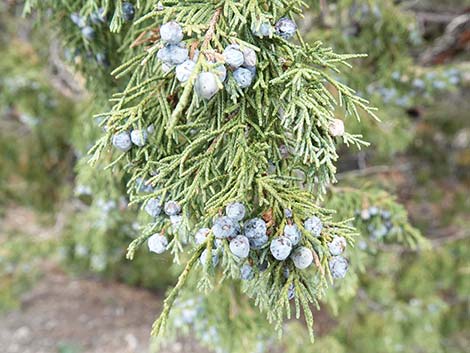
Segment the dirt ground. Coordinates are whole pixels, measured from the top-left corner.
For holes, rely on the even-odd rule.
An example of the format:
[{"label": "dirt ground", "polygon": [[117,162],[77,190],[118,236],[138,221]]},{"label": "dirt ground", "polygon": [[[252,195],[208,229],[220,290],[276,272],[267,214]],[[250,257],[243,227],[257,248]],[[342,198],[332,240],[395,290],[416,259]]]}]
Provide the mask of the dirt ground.
[{"label": "dirt ground", "polygon": [[[0,317],[0,353],[142,353],[149,352],[149,330],[161,306],[161,298],[155,294],[145,290],[133,288],[117,283],[103,283],[92,279],[72,278],[57,269],[51,269],[23,299],[21,309],[10,312]],[[160,352],[170,353],[185,352],[205,352],[205,350],[194,347],[194,342],[179,342],[161,349]]]}]

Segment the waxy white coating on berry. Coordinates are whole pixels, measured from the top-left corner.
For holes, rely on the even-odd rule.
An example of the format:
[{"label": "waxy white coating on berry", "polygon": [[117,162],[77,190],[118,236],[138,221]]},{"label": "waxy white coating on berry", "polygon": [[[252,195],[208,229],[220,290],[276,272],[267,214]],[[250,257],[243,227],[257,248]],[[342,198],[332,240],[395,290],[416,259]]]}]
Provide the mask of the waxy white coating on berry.
[{"label": "waxy white coating on berry", "polygon": [[179,214],[181,211],[181,207],[178,202],[171,200],[170,200],[166,202],[164,206],[164,211],[166,215],[171,216]]},{"label": "waxy white coating on berry", "polygon": [[241,267],[240,272],[240,276],[242,280],[248,281],[252,279],[253,279],[254,275],[252,266],[248,264],[245,264]]},{"label": "waxy white coating on berry", "polygon": [[95,36],[95,30],[90,26],[86,26],[81,29],[81,31],[83,36],[88,40],[92,40]]},{"label": "waxy white coating on berry", "polygon": [[280,261],[285,260],[290,254],[292,250],[292,245],[291,241],[287,238],[282,236],[272,240],[270,246],[270,251],[274,258]]},{"label": "waxy white coating on berry", "polygon": [[236,256],[241,259],[245,258],[249,255],[250,247],[249,241],[248,238],[242,235],[238,235],[230,241],[230,245],[229,246],[232,253]]},{"label": "waxy white coating on berry", "polygon": [[210,229],[208,228],[202,228],[198,230],[195,235],[195,241],[196,245],[199,245],[205,242],[206,242],[208,236],[210,232]]},{"label": "waxy white coating on berry", "polygon": [[155,217],[159,216],[161,212],[161,208],[160,199],[155,198],[151,198],[146,204],[144,208],[145,212],[151,216],[151,217]]},{"label": "waxy white coating on berry", "polygon": [[154,189],[151,185],[147,184],[145,180],[144,179],[139,177],[139,178],[136,179],[135,183],[137,191],[137,192],[142,193],[149,193],[154,191]]},{"label": "waxy white coating on berry", "polygon": [[218,64],[220,65],[216,65],[214,69],[216,71],[214,72],[220,80],[222,82],[224,82],[226,79],[227,75],[227,71],[226,67],[222,64]]},{"label": "waxy white coating on berry", "polygon": [[284,233],[283,235],[288,238],[291,242],[293,246],[297,245],[300,242],[301,238],[301,233],[297,225],[295,224],[287,224],[284,228]]},{"label": "waxy white coating on berry", "polygon": [[344,135],[345,131],[344,123],[342,120],[338,119],[334,119],[329,125],[329,133],[334,137],[340,137]]},{"label": "waxy white coating on berry", "polygon": [[107,57],[106,54],[102,53],[97,53],[95,56],[96,61],[101,65],[105,66],[105,67],[109,66],[109,62]]},{"label": "waxy white coating on berry", "polygon": [[[212,250],[212,265],[213,267],[217,266],[217,265],[219,261],[219,257],[217,251],[218,250]],[[206,248],[202,253],[200,257],[200,261],[203,266],[205,266],[206,262],[206,259],[208,254],[208,250]]]},{"label": "waxy white coating on berry", "polygon": [[219,238],[214,238],[214,239],[213,243],[215,248],[217,249],[223,247],[224,243],[224,240]]},{"label": "waxy white coating on berry", "polygon": [[258,23],[253,23],[251,27],[251,30],[254,35],[260,38],[265,37],[271,37],[274,31],[272,25],[268,22],[264,22],[260,24]]},{"label": "waxy white coating on berry", "polygon": [[182,224],[183,220],[183,216],[180,214],[175,214],[177,215],[173,215],[169,216],[171,224],[172,224],[174,230],[175,228],[175,230],[179,229]]},{"label": "waxy white coating on berry", "polygon": [[122,5],[122,9],[123,19],[128,22],[133,20],[135,15],[135,9],[132,3],[128,2],[123,2]]},{"label": "waxy white coating on berry", "polygon": [[187,60],[189,52],[183,43],[177,44],[171,44],[167,45],[160,49],[157,53],[157,58],[163,62],[168,65],[177,65],[181,64]]},{"label": "waxy white coating on berry", "polygon": [[285,210],[284,208],[284,216],[287,218],[291,218],[293,217],[293,213],[291,209],[286,208]]},{"label": "waxy white coating on berry", "polygon": [[349,265],[347,260],[341,256],[334,256],[330,258],[329,263],[329,267],[332,277],[337,279],[338,278],[344,278],[347,272]]},{"label": "waxy white coating on berry", "polygon": [[84,17],[75,12],[73,13],[71,13],[70,16],[71,21],[76,25],[81,28],[86,26],[86,21]]},{"label": "waxy white coating on berry", "polygon": [[194,61],[187,59],[189,60],[187,60],[181,64],[177,65],[175,70],[176,78],[182,83],[188,81],[196,65]]},{"label": "waxy white coating on berry", "polygon": [[237,231],[237,227],[235,223],[231,218],[224,216],[223,217],[217,218],[214,222],[212,229],[214,236],[221,239],[235,236]]},{"label": "waxy white coating on berry", "polygon": [[195,90],[198,96],[207,100],[211,99],[219,90],[219,88],[216,75],[211,72],[203,72],[199,73],[195,83]]},{"label": "waxy white coating on berry", "polygon": [[238,202],[233,202],[226,206],[226,215],[236,221],[241,221],[244,217],[246,212],[245,207],[242,203]]},{"label": "waxy white coating on berry", "polygon": [[314,258],[312,252],[309,248],[305,247],[297,247],[293,252],[291,256],[291,258],[295,266],[299,269],[305,269],[309,267],[312,263]]},{"label": "waxy white coating on berry", "polygon": [[175,21],[171,21],[164,24],[160,27],[160,36],[163,42],[171,44],[176,44],[180,42],[183,38],[183,31],[181,26]]},{"label": "waxy white coating on berry", "polygon": [[252,72],[247,68],[240,67],[233,72],[233,76],[238,86],[242,88],[246,88],[250,86],[252,84],[254,76]]},{"label": "waxy white coating on berry", "polygon": [[335,236],[332,241],[328,244],[328,246],[330,253],[334,256],[339,255],[343,253],[347,245],[347,242],[345,238],[340,236]]},{"label": "waxy white coating on berry", "polygon": [[372,233],[372,238],[376,239],[380,239],[386,236],[388,232],[388,229],[386,225],[382,224],[380,224]]},{"label": "waxy white coating on berry", "polygon": [[244,226],[244,235],[250,239],[255,238],[260,238],[266,236],[267,227],[265,221],[259,218],[255,218],[247,221]]},{"label": "waxy white coating on berry", "polygon": [[90,15],[90,19],[93,24],[97,25],[101,23],[105,23],[106,21],[106,17],[104,8],[99,8],[99,9],[95,11]]},{"label": "waxy white coating on berry", "polygon": [[132,145],[132,143],[130,135],[127,131],[123,131],[118,133],[113,136],[112,143],[115,147],[124,152],[126,152],[131,149]]},{"label": "waxy white coating on berry", "polygon": [[322,222],[321,221],[318,217],[314,216],[311,217],[304,221],[304,226],[305,230],[309,232],[316,237],[320,237],[323,226]]},{"label": "waxy white coating on berry", "polygon": [[131,133],[131,137],[132,143],[133,143],[137,146],[141,147],[145,145],[147,140],[148,134],[146,130],[134,129]]},{"label": "waxy white coating on berry", "polygon": [[168,241],[166,237],[161,235],[157,233],[148,238],[148,242],[147,240],[149,250],[154,253],[161,254],[165,252],[168,245]]},{"label": "waxy white coating on berry", "polygon": [[276,33],[280,36],[285,39],[291,39],[294,35],[297,29],[297,24],[296,26],[295,22],[288,18],[282,18],[275,24]]},{"label": "waxy white coating on berry", "polygon": [[263,236],[255,238],[251,238],[249,239],[250,245],[253,249],[258,250],[262,248],[269,240],[268,236],[267,235],[263,235]]},{"label": "waxy white coating on berry", "polygon": [[226,63],[233,68],[237,68],[244,64],[244,56],[238,45],[230,45],[224,49],[223,54],[222,54],[224,58]]},{"label": "waxy white coating on berry", "polygon": [[255,67],[257,63],[257,58],[255,50],[254,50],[251,48],[244,48],[242,51],[244,59],[243,66],[248,67]]}]

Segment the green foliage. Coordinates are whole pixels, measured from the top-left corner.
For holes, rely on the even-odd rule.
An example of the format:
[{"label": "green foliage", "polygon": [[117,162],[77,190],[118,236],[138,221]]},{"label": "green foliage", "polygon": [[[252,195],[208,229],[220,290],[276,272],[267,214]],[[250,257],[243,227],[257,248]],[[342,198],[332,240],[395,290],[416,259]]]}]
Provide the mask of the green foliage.
[{"label": "green foliage", "polygon": [[[409,252],[404,247],[402,252],[388,249],[367,256],[368,261],[367,270],[356,278],[358,289],[354,296],[336,296],[334,310],[338,311],[334,317],[322,308],[321,335],[316,340],[314,345],[309,345],[306,336],[305,327],[297,322],[288,322],[282,344],[287,353],[328,351],[349,352],[379,351],[388,352],[414,352],[418,350],[433,352],[464,352],[466,348],[464,336],[468,326],[464,319],[468,313],[466,294],[468,290],[468,274],[464,268],[468,254],[468,248],[463,241],[419,253]],[[282,343],[272,342],[268,343],[271,348]],[[264,342],[271,341],[266,337]]]},{"label": "green foliage", "polygon": [[[341,32],[351,24],[318,29],[307,37],[313,40],[289,42],[277,36],[261,39],[251,35],[251,25],[265,19],[273,24],[279,17],[300,15],[301,1],[193,1],[189,2],[163,1],[163,12],[151,1],[136,2],[137,15],[133,24],[122,21],[121,1],[29,1],[27,5],[51,10],[51,21],[72,51],[80,54],[71,60],[86,79],[92,97],[72,136],[79,157],[76,194],[81,201],[78,214],[69,220],[64,257],[75,268],[90,268],[104,275],[155,288],[172,280],[175,271],[184,269],[175,287],[170,287],[162,315],[153,328],[156,333],[165,331],[164,340],[190,334],[207,346],[218,351],[264,351],[284,344],[287,352],[344,351],[459,351],[459,338],[447,343],[442,337],[463,337],[458,309],[448,307],[440,290],[442,285],[460,300],[465,289],[462,269],[446,280],[446,271],[464,268],[465,249],[451,249],[457,256],[449,256],[449,249],[429,250],[416,229],[410,225],[405,209],[390,195],[374,185],[348,179],[333,188],[339,155],[348,153],[346,147],[338,151],[338,144],[366,146],[361,134],[386,154],[404,150],[415,135],[404,110],[452,87],[461,74],[440,69],[434,74],[415,68],[409,53],[410,18],[389,1],[376,2],[381,13],[357,19],[357,11],[350,17],[362,27],[355,35]],[[281,234],[286,222],[284,208],[292,209],[296,225],[315,213],[325,224],[325,236],[317,240],[303,230],[303,244],[316,252],[318,262],[307,271],[297,270],[288,260],[289,276],[284,277],[285,265],[273,260],[267,247],[249,257],[256,273],[252,282],[238,282],[240,262],[231,254],[226,239],[218,250],[221,264],[213,269],[209,255],[203,265],[198,259],[205,248],[214,249],[212,233],[206,243],[195,247],[193,235],[197,227],[209,226],[231,200],[247,204],[249,217],[262,216],[270,222],[270,236]],[[215,71],[221,60],[220,52],[231,42],[257,50],[258,64],[254,86],[244,90],[237,87],[230,71],[224,87],[212,100],[203,101],[192,90],[199,71]],[[158,35],[159,24],[175,19],[183,25],[186,45],[201,49],[193,76],[183,86],[175,80],[174,71],[164,72],[155,54],[161,46]],[[347,253],[352,269],[343,281],[337,281],[329,288],[328,243],[335,233],[349,239]],[[177,229],[166,216],[152,220],[140,210],[152,196],[178,200],[183,207],[183,225]],[[318,313],[313,307],[321,300],[337,317],[329,336],[318,337],[314,346],[306,342],[306,327],[295,320],[286,323],[285,318],[305,316],[310,334]],[[118,154],[110,145],[115,132],[151,126],[155,129],[144,147]],[[68,17],[75,10],[87,19],[102,5],[109,21],[97,28],[96,40],[88,42]],[[156,260],[140,247],[151,234],[164,233],[170,240],[170,253]],[[367,117],[356,123],[358,116],[369,110],[367,102],[358,96],[368,94],[375,105],[385,106],[381,115],[383,124]],[[335,139],[328,130],[334,118],[356,117],[345,121],[349,132]],[[109,68],[88,58],[101,52],[112,53]],[[417,83],[422,78],[425,86],[409,94],[409,102],[397,101]],[[97,140],[91,154],[96,169],[91,168],[82,154]],[[271,321],[277,330],[287,327],[283,343],[276,340]],[[131,264],[122,263],[125,242],[130,242],[128,257],[135,259]],[[338,13],[343,19],[350,1],[338,1]],[[366,220],[361,214],[376,206],[380,212]],[[368,52],[370,57],[334,54],[338,52]],[[290,304],[286,295],[293,282],[296,297]],[[390,231],[384,236],[374,235],[383,225]],[[168,270],[172,259],[185,265]],[[266,258],[269,264],[265,272],[257,266]],[[195,312],[205,320],[186,320]],[[333,51],[316,40],[324,38]],[[437,272],[432,277],[427,271],[431,268]]]},{"label": "green foliage", "polygon": [[[75,207],[77,212],[68,219],[61,251],[62,258],[67,267],[74,271],[85,272],[90,271],[100,274],[104,277],[114,278],[133,285],[143,286],[149,288],[163,288],[172,283],[174,279],[174,273],[168,270],[171,261],[169,257],[156,259],[157,267],[148,265],[155,260],[149,253],[141,251],[133,264],[126,260],[126,245],[134,239],[139,233],[139,218],[135,211],[127,207],[127,201],[124,196],[118,181],[108,173],[97,173],[94,169],[80,168],[80,162],[77,167],[81,171],[77,178]],[[110,183],[113,179],[115,183]]]},{"label": "green foliage", "polygon": [[[183,220],[179,227],[173,226],[168,218],[161,217],[151,222],[142,216],[143,232],[129,245],[128,258],[134,258],[134,252],[155,232],[168,236],[170,251],[176,262],[188,261],[176,285],[168,294],[161,317],[154,326],[155,335],[164,331],[171,309],[193,271],[201,278],[199,287],[210,293],[222,280],[238,279],[241,262],[231,254],[226,239],[218,250],[222,269],[214,272],[209,256],[204,266],[196,266],[203,250],[212,251],[212,234],[204,245],[193,249],[193,239],[189,236],[200,226],[212,226],[212,221],[230,201],[241,201],[248,207],[248,217],[262,216],[268,223],[270,236],[280,235],[286,223],[284,209],[292,210],[295,224],[301,225],[306,218],[315,215],[321,219],[324,227],[323,236],[318,240],[302,228],[303,244],[315,254],[315,266],[307,271],[297,270],[288,262],[289,276],[284,276],[285,264],[272,260],[267,245],[249,258],[256,264],[268,263],[266,270],[255,270],[255,278],[241,287],[280,332],[284,318],[299,317],[302,310],[311,334],[314,320],[310,304],[317,304],[331,281],[328,244],[336,236],[343,236],[351,245],[356,232],[347,219],[333,219],[333,212],[322,207],[321,201],[330,184],[336,181],[337,143],[359,147],[367,145],[358,134],[342,133],[337,137],[330,131],[337,114],[358,119],[361,113],[374,114],[368,103],[336,78],[358,55],[339,55],[319,42],[305,43],[299,33],[295,44],[276,35],[260,40],[251,30],[266,20],[273,24],[282,16],[293,16],[301,13],[302,2],[259,2],[249,0],[236,3],[229,1],[178,3],[164,0],[162,8],[153,8],[150,1],[137,4],[137,19],[132,26],[123,22],[120,1],[113,6],[107,2],[89,1],[79,4],[66,1],[53,3],[28,1],[26,11],[32,6],[51,9],[52,23],[69,18],[73,10],[88,21],[101,5],[109,20],[110,32],[101,23],[95,40],[87,39],[72,20],[60,21],[63,39],[80,52],[95,54],[105,46],[107,51],[121,53],[122,64],[111,73],[123,83],[99,79],[106,69],[94,77],[94,65],[74,59],[77,69],[84,73],[97,105],[103,95],[119,91],[112,96],[110,112],[95,115],[104,131],[91,151],[91,161],[100,169],[105,168],[113,173],[93,172],[79,163],[79,185],[91,190],[92,205],[77,224],[90,220],[93,226],[82,233],[72,227],[72,235],[91,240],[91,263],[98,261],[105,271],[109,256],[104,240],[115,228],[126,235],[126,215],[114,211],[104,217],[102,213],[110,201],[119,206],[124,181],[133,206],[145,205],[151,198],[176,199],[183,208]],[[255,50],[258,58],[256,79],[252,87],[244,91],[238,88],[230,71],[223,90],[209,101],[201,100],[193,89],[199,72],[215,70],[222,62],[221,52],[231,42]],[[183,26],[186,46],[200,51],[194,70],[187,82],[180,86],[172,71],[165,72],[155,54],[162,46],[156,26],[173,19]],[[110,149],[112,137],[118,132],[144,128],[154,127],[145,146],[120,154]],[[97,130],[86,124],[82,136],[95,137]],[[289,303],[288,292],[292,285],[295,293],[294,308]],[[153,191],[144,193],[140,192],[142,180]],[[189,254],[183,253],[183,244],[190,244]],[[87,238],[96,232],[99,236]],[[106,186],[106,180],[114,181]]]},{"label": "green foliage", "polygon": [[0,112],[2,124],[0,131],[0,148],[2,152],[0,159],[0,204],[4,204],[8,199],[43,210],[50,209],[62,196],[60,186],[70,173],[70,166],[73,160],[69,147],[69,132],[73,123],[73,113],[68,120],[62,118],[74,110],[72,103],[53,90],[43,75],[44,58],[38,56],[31,46],[18,38],[8,41],[4,37],[0,38],[4,46],[0,68]]},{"label": "green foliage", "polygon": [[[42,27],[46,22],[50,24],[49,28],[64,44],[63,57],[85,77],[85,84],[95,100],[101,102],[105,107],[108,98],[121,85],[109,73],[129,55],[129,47],[138,34],[131,24],[123,21],[121,8],[123,1],[95,0],[76,1],[72,0],[26,0],[24,6],[24,14],[28,15],[35,9],[42,10],[34,13],[40,16],[37,24]],[[82,28],[72,21],[72,14],[79,16],[84,26],[92,27],[94,35],[88,39],[83,33]],[[150,11],[150,3],[145,6],[136,6],[136,17],[143,11]],[[121,35],[114,34],[121,31]]]},{"label": "green foliage", "polygon": [[[273,224],[282,224],[284,209],[292,209],[297,224],[314,214],[321,216],[328,234],[330,230],[351,240],[352,230],[343,223],[328,223],[327,213],[310,201],[314,190],[324,192],[328,184],[334,181],[336,154],[335,142],[328,132],[336,105],[343,106],[347,115],[359,117],[358,108],[371,113],[366,101],[353,95],[351,90],[332,78],[326,69],[339,73],[339,65],[356,56],[336,54],[319,43],[311,45],[301,42],[298,46],[276,36],[259,41],[250,31],[260,18],[268,19],[287,12],[299,12],[296,1],[289,9],[283,3],[259,5],[252,1],[236,4],[228,1],[217,3],[196,3],[187,4],[163,3],[163,10],[151,12],[138,21],[136,26],[143,33],[155,31],[155,24],[174,19],[181,23],[187,36],[185,43],[188,47],[201,49],[194,72],[183,86],[178,85],[173,75],[165,73],[155,54],[162,45],[156,40],[151,47],[130,59],[112,73],[118,77],[132,72],[125,91],[113,97],[115,105],[110,112],[102,115],[107,133],[92,149],[92,162],[96,162],[106,150],[114,134],[132,128],[142,130],[153,124],[156,129],[145,146],[116,156],[110,166],[124,165],[127,172],[131,174],[130,184],[131,202],[136,203],[159,197],[177,200],[183,207],[183,226],[177,230],[162,218],[144,228],[143,236],[130,245],[128,257],[133,258],[133,252],[149,236],[158,231],[170,236],[170,246],[178,262],[180,245],[186,241],[185,229],[195,229],[194,225],[210,226],[210,221],[228,202],[236,200],[248,205],[250,215],[256,216],[270,211]],[[272,264],[247,291],[280,330],[283,316],[290,317],[290,306],[286,296],[289,286],[294,283],[296,288],[296,317],[303,308],[309,326],[313,324],[309,304],[316,301],[327,283],[328,265],[327,236],[322,243],[304,233],[310,247],[320,253],[321,270],[317,281],[312,282],[297,271],[286,281],[281,277],[282,267]],[[237,87],[230,73],[224,90],[208,102],[203,102],[192,90],[199,72],[215,70],[213,61],[229,43],[255,48],[258,58],[257,77],[253,86],[253,95],[246,95]],[[158,335],[164,327],[166,317],[183,283],[203,249],[199,248],[192,256],[176,287],[168,296],[162,315],[152,331]],[[237,277],[235,260],[224,252],[222,263],[225,273],[231,277]],[[140,177],[155,190],[145,197],[137,194],[134,184]],[[344,133],[343,142],[360,146],[364,143],[359,136]],[[292,150],[286,161],[279,154],[281,144]],[[256,260],[262,262],[270,252],[265,248]],[[210,288],[209,279],[205,274],[204,287]],[[239,11],[242,7],[246,10],[242,17]],[[333,89],[338,97],[333,96],[329,89]],[[303,183],[304,191],[296,185]],[[273,233],[281,233],[273,227]]]},{"label": "green foliage", "polygon": [[[412,143],[415,133],[409,112],[433,101],[433,97],[455,89],[460,82],[462,73],[457,68],[423,68],[414,63],[414,53],[421,50],[423,42],[415,16],[408,10],[406,5],[390,0],[377,1],[373,0],[338,0],[335,5],[322,9],[325,14],[321,26],[313,26],[307,36],[308,40],[322,40],[328,42],[336,51],[345,52],[367,53],[367,58],[354,61],[354,70],[345,72],[341,78],[342,82],[355,88],[360,96],[367,95],[374,105],[381,107],[380,113],[381,123],[365,119],[358,123],[349,120],[347,127],[351,132],[363,135],[370,143],[378,157],[386,157],[398,152],[402,152]],[[313,7],[318,7],[319,1],[311,1]]]},{"label": "green foliage", "polygon": [[[462,319],[454,312],[458,307],[465,312],[465,301],[462,290],[469,290],[461,286],[465,273],[460,270],[466,255],[464,242],[425,252],[419,257],[415,253],[394,255],[395,261],[385,254],[382,260],[386,267],[379,268],[376,274],[368,273],[361,286],[367,291],[362,293],[364,304],[351,303],[356,309],[351,311],[351,306],[347,306],[338,314],[347,322],[352,315],[357,321],[353,332],[348,333],[349,327],[343,326],[338,332],[352,352],[359,351],[374,350],[374,347],[380,346],[382,351],[392,352],[401,349],[408,351],[422,350],[435,352],[464,351],[464,347],[448,350],[451,343],[446,340],[442,340],[441,335],[449,335],[449,330],[459,335],[465,328],[455,322]],[[442,293],[454,297],[451,306],[443,300]],[[389,266],[394,263],[399,266],[391,273]],[[368,321],[360,321],[360,317],[367,312]],[[373,278],[381,278],[380,282]],[[397,261],[398,255],[401,261]],[[388,279],[384,280],[385,275]]]},{"label": "green foliage", "polygon": [[[379,188],[367,184],[357,188],[349,187],[343,189],[339,187],[334,189],[326,203],[330,208],[340,210],[337,214],[338,218],[354,217],[354,226],[359,232],[363,236],[364,240],[368,238],[373,241],[386,244],[401,244],[413,249],[427,246],[417,229],[410,225],[407,212],[403,206],[396,201],[394,196]],[[372,244],[362,243],[357,244],[361,247],[365,247]],[[340,207],[340,203],[347,205]],[[337,196],[341,191],[341,197]]]},{"label": "green foliage", "polygon": [[201,294],[193,295],[196,288],[195,277],[189,282],[176,302],[169,317],[168,329],[165,338],[161,337],[157,343],[166,343],[189,336],[195,337],[199,343],[217,352],[262,352],[276,341],[270,326],[266,321],[264,316],[247,301],[239,286],[217,286],[217,292],[206,295]]},{"label": "green foliage", "polygon": [[40,276],[40,272],[37,266],[47,255],[54,251],[54,243],[50,241],[39,240],[33,240],[25,234],[21,234],[16,229],[13,233],[13,229],[8,231],[6,227],[1,227],[2,235],[0,239],[0,313],[16,308],[20,306],[20,295],[30,288]]}]

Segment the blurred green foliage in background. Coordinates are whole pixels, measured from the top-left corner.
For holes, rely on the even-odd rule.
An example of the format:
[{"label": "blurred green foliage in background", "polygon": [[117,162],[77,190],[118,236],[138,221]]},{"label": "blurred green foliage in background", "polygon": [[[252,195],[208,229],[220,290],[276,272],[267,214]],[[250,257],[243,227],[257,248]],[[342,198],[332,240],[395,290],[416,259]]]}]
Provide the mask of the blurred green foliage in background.
[{"label": "blurred green foliage in background", "polygon": [[[364,135],[373,144],[369,150],[343,156],[340,175],[369,197],[359,196],[354,190],[344,190],[351,201],[341,208],[333,195],[326,200],[327,205],[339,210],[338,218],[351,217],[362,235],[353,251],[359,261],[351,265],[356,269],[326,301],[328,308],[319,315],[317,343],[307,347],[305,328],[298,323],[289,323],[284,338],[284,351],[289,352],[417,352],[454,353],[467,351],[469,346],[470,249],[468,245],[470,168],[469,80],[463,77],[469,65],[456,59],[445,65],[422,67],[415,58],[433,40],[421,37],[414,12],[404,10],[393,1],[339,1],[320,26],[315,18],[318,13],[318,1],[311,1],[312,9],[303,26],[309,40],[322,40],[341,52],[367,52],[369,56],[354,63],[354,69],[344,79],[380,108],[381,123],[368,120],[358,123],[348,120],[347,129]],[[124,257],[127,244],[137,236],[140,217],[135,209],[128,209],[123,185],[116,176],[89,168],[80,160],[100,131],[88,102],[93,97],[65,94],[59,75],[50,64],[50,46],[55,40],[45,28],[34,28],[3,3],[0,8],[0,301],[0,311],[18,307],[20,297],[42,273],[39,264],[53,253],[66,270],[75,274],[92,273],[100,277],[154,289],[163,289],[174,281],[175,271],[164,256],[157,261],[144,251],[130,264]],[[197,305],[207,312],[207,321],[197,327],[193,322],[175,322],[182,333],[194,332],[202,342],[215,343],[200,333],[212,327],[219,327],[220,346],[236,351],[246,351],[246,345],[233,346],[228,328],[243,329],[248,317],[257,327],[260,345],[273,345],[268,325],[254,313],[236,319],[211,310],[213,304],[203,297]],[[21,207],[39,215],[28,219],[40,224],[36,229],[16,223]],[[216,306],[228,313],[237,291],[231,288]],[[414,251],[419,230],[429,238],[426,250]],[[356,168],[365,158],[370,168],[387,166],[369,175],[366,168]],[[446,7],[462,9],[460,1],[451,1]],[[384,214],[364,216],[373,207]],[[409,225],[405,207],[410,213],[413,226]],[[396,193],[403,206],[391,195]],[[253,333],[247,341],[258,339]]]}]

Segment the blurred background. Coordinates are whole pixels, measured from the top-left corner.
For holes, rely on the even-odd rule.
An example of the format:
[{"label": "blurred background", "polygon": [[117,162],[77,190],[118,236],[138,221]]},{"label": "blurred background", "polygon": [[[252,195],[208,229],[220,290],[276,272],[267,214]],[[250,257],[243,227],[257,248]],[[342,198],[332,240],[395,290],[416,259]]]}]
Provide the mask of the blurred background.
[{"label": "blurred background", "polygon": [[[356,274],[328,298],[316,316],[316,343],[312,345],[299,344],[303,331],[300,322],[287,323],[285,338],[266,351],[305,352],[416,352],[447,353],[468,352],[470,345],[470,54],[470,2],[466,0],[377,1],[353,0],[309,0],[310,7],[299,24],[308,41],[320,40],[341,53],[367,53],[369,57],[354,61],[353,66],[338,77],[379,108],[380,123],[365,117],[362,122],[346,121],[347,129],[364,135],[372,145],[360,152],[345,149],[340,158],[337,191],[354,186],[369,193],[368,199],[351,197],[355,206],[341,210],[342,200],[332,196],[327,199],[328,206],[340,209],[340,216],[355,217],[355,224],[361,232],[354,255],[361,259],[355,267]],[[53,30],[33,16],[22,17],[22,1],[2,0],[0,9],[0,353],[21,353],[150,352],[149,329],[160,307],[166,288],[174,283],[179,269],[170,267],[168,259],[150,261],[144,250],[131,263],[124,258],[126,246],[137,234],[137,210],[126,208],[125,187],[118,176],[100,172],[86,166],[83,156],[101,131],[91,117],[94,113],[90,103],[95,97],[88,92],[78,66],[90,65],[91,59],[73,47],[64,48]],[[379,223],[373,219],[375,209],[387,206],[394,212],[393,220],[428,239],[429,246],[418,250],[405,241],[377,241],[390,231],[386,214]],[[164,352],[211,352],[217,332],[205,341],[203,336],[189,332],[163,347]],[[260,339],[258,351],[271,346]]]}]

